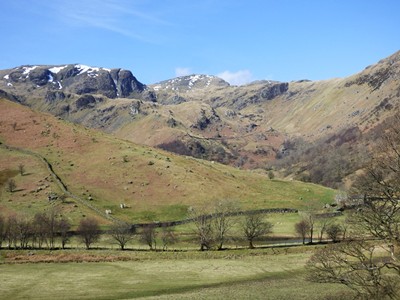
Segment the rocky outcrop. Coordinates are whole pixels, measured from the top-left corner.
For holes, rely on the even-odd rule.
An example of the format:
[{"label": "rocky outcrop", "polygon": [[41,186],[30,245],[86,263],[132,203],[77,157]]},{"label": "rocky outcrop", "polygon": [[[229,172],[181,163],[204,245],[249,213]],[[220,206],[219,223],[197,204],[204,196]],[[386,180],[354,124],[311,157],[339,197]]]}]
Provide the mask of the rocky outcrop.
[{"label": "rocky outcrop", "polygon": [[96,102],[96,98],[94,96],[90,95],[84,95],[74,102],[77,110],[88,108],[93,108]]},{"label": "rocky outcrop", "polygon": [[247,107],[247,106],[257,104],[265,101],[269,101],[287,92],[289,88],[289,84],[286,82],[268,82],[259,88],[259,91],[254,93],[250,95],[245,91],[239,91],[232,100],[232,105],[236,110],[241,110]]},{"label": "rocky outcrop", "polygon": [[268,100],[271,100],[280,95],[288,91],[289,85],[287,82],[282,82],[284,83],[279,83],[273,84],[273,85],[263,89],[260,93],[261,98]]},{"label": "rocky outcrop", "polygon": [[[154,92],[148,90],[145,85],[138,81],[129,70],[116,69],[110,70],[111,69],[99,68],[76,64],[78,65],[48,66],[23,66],[9,70],[5,70],[5,75],[1,76],[3,80],[7,81],[7,86],[14,88],[16,93],[18,93],[18,87],[24,85],[23,89],[27,89],[26,84],[30,85],[33,91],[34,89],[38,96],[43,97],[48,101],[53,101],[57,99],[62,99],[62,94],[49,92],[50,91],[59,90],[64,93],[81,95],[88,94],[99,94],[112,99],[117,98],[136,98],[148,101],[156,101],[156,97]],[[47,90],[35,90],[35,89],[47,86]]]},{"label": "rocky outcrop", "polygon": [[63,100],[67,97],[66,96],[63,91],[47,91],[45,98],[45,99],[47,102],[51,102]]}]

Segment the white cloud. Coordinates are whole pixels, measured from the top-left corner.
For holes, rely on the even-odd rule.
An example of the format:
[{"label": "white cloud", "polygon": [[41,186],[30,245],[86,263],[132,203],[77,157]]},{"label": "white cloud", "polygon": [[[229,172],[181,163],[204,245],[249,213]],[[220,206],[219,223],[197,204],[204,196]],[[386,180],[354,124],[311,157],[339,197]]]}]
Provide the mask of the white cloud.
[{"label": "white cloud", "polygon": [[236,72],[226,71],[225,71],[221,73],[217,74],[217,76],[223,79],[232,85],[241,85],[246,84],[252,81],[253,81],[253,77],[252,73],[248,70],[240,70]]},{"label": "white cloud", "polygon": [[190,68],[182,67],[178,67],[175,69],[175,73],[176,77],[191,75],[192,73],[191,69]]}]

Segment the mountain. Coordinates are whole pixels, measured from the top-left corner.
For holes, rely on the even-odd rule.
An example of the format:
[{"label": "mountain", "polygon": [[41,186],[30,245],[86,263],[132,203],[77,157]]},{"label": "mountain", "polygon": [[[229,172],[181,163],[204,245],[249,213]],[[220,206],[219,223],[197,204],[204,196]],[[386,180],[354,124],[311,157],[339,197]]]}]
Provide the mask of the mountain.
[{"label": "mountain", "polygon": [[[311,184],[293,181],[269,180],[265,173],[241,170],[220,164],[178,155],[119,139],[98,130],[88,129],[45,113],[38,112],[27,107],[4,99],[0,100],[0,213],[4,216],[16,213],[30,215],[53,207],[57,208],[58,213],[66,215],[75,226],[83,216],[93,215],[99,218],[103,224],[107,224],[106,210],[111,211],[113,218],[132,223],[155,221],[178,220],[187,218],[188,207],[200,205],[212,206],[215,202],[227,199],[235,201],[244,210],[264,208],[303,208],[313,205],[318,208],[333,201],[334,190]],[[8,179],[15,179],[16,190],[11,193],[6,191],[4,187]],[[21,164],[24,168],[23,175],[18,171]],[[63,194],[67,196],[62,202],[60,198]]]},{"label": "mountain", "polygon": [[[0,71],[0,94],[9,99],[88,127],[97,128],[121,138],[141,144],[157,147],[180,154],[216,161],[244,168],[274,168],[283,175],[317,182],[336,187],[343,181],[337,177],[321,179],[312,169],[310,158],[305,153],[333,153],[335,146],[339,143],[345,156],[351,163],[346,161],[340,176],[345,177],[355,172],[361,165],[362,159],[357,158],[357,152],[373,141],[378,125],[398,111],[400,92],[400,51],[353,76],[320,81],[301,80],[288,82],[258,81],[242,86],[232,86],[217,77],[205,75],[193,75],[176,78],[149,85],[142,84],[128,71],[117,69],[111,70],[80,65],[42,66],[26,66]],[[318,165],[331,168],[321,160]]]}]

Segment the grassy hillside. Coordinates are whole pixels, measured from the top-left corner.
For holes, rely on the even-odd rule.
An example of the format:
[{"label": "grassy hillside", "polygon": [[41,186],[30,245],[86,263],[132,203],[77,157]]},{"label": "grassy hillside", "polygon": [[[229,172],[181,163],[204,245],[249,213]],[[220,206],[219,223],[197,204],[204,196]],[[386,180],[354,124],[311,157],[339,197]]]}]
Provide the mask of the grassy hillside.
[{"label": "grassy hillside", "polygon": [[[271,208],[284,207],[306,209],[312,207],[320,208],[323,204],[332,202],[335,191],[317,185],[277,180],[269,180],[265,174],[240,170],[216,163],[176,155],[115,138],[102,132],[84,128],[46,114],[36,112],[28,108],[6,100],[0,100],[0,141],[4,144],[29,150],[40,155],[48,161],[69,190],[100,210],[110,209],[115,217],[131,222],[181,219],[186,217],[187,207],[208,204],[224,199],[235,200],[240,203],[242,209]],[[51,177],[47,168],[38,157],[15,150],[0,149],[0,175],[1,183],[0,206],[1,212],[21,212],[32,213],[54,206],[71,215],[75,222],[80,216],[94,213],[73,199],[66,199],[63,204],[59,201],[49,202],[47,196],[49,192],[61,193],[60,188]],[[12,193],[5,191],[6,180],[13,177],[18,189]],[[26,174],[22,177],[17,171],[20,164],[24,165]],[[127,208],[121,210],[120,203],[126,204]]]}]

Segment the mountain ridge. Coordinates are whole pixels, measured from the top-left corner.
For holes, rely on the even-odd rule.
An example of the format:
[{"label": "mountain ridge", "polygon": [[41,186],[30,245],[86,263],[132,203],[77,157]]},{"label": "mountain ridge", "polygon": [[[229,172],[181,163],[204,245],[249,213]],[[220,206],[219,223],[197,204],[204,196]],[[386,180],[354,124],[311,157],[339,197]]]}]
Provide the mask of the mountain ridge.
[{"label": "mountain ridge", "polygon": [[128,70],[122,77],[118,68],[112,70],[79,65],[66,65],[39,67],[22,67],[0,71],[0,88],[8,98],[42,111],[48,112],[67,120],[103,130],[124,139],[178,153],[220,162],[244,168],[269,168],[271,163],[288,153],[286,145],[292,140],[301,139],[306,143],[318,143],[356,128],[362,134],[367,132],[398,111],[400,95],[400,50],[392,55],[350,77],[316,81],[303,80],[286,82],[258,81],[242,86],[232,86],[217,77],[208,75],[189,75],[171,79],[150,85],[141,84]]}]

